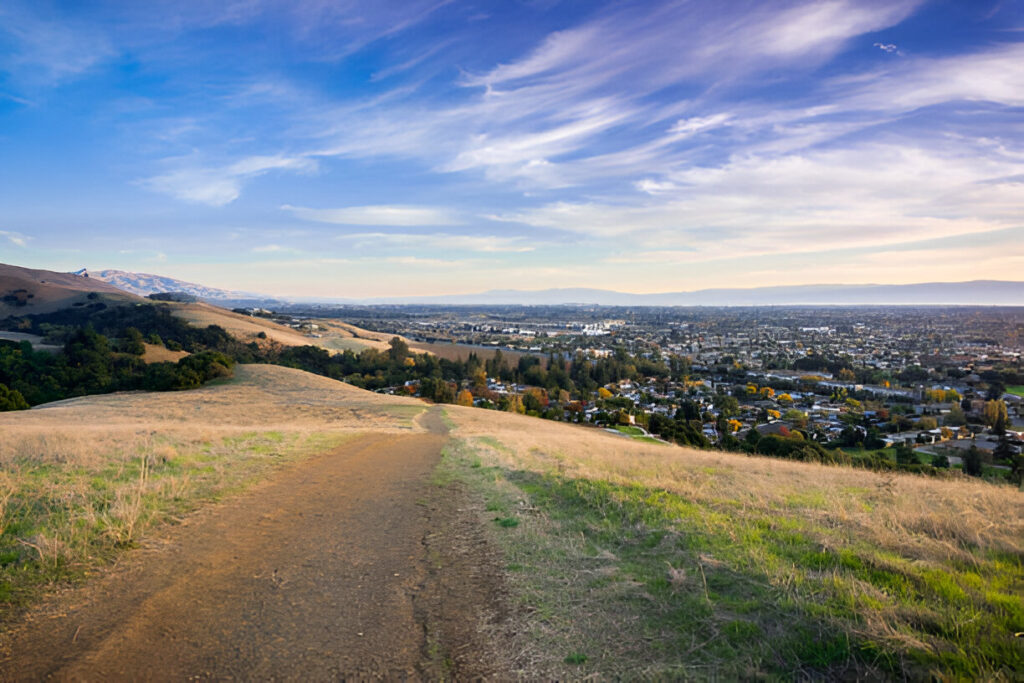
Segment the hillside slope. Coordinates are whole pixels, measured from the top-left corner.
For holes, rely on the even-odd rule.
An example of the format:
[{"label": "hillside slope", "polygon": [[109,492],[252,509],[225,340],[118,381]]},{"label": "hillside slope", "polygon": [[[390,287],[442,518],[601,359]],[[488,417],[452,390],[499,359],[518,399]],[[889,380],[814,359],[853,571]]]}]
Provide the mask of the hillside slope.
[{"label": "hillside slope", "polygon": [[[431,479],[453,520],[442,532],[433,527],[424,541],[435,554],[433,577],[442,582],[468,542],[475,566],[503,567],[501,597],[483,606],[499,617],[487,626],[493,644],[508,657],[506,676],[532,679],[629,678],[853,678],[1007,677],[1024,667],[1024,643],[1013,634],[1024,629],[1024,492],[967,478],[934,479],[642,443],[597,429],[478,409],[444,405],[452,429],[443,460]],[[2,595],[25,596],[32,566],[42,582],[70,577],[142,538],[159,538],[162,523],[241,485],[271,476],[278,466],[361,437],[422,432],[423,401],[379,395],[296,370],[270,366],[238,366],[236,378],[189,392],[96,395],[0,415],[0,465],[9,492],[0,550],[17,558],[0,568]],[[383,529],[394,523],[385,508],[376,518]],[[323,474],[312,465],[305,479],[317,480]],[[302,566],[304,553],[297,548],[292,561]],[[65,609],[59,595],[48,609]]]},{"label": "hillside slope", "polygon": [[140,299],[110,284],[91,278],[45,270],[31,269],[0,263],[0,319],[13,315],[25,315],[47,313],[74,306],[83,306],[100,301],[117,303],[135,301]]},{"label": "hillside slope", "polygon": [[141,296],[146,296],[150,294],[168,292],[182,292],[204,299],[235,299],[246,298],[247,294],[220,289],[163,276],[145,273],[139,273],[110,269],[96,271],[87,271],[91,278],[106,282],[128,292]]},{"label": "hillside slope", "polygon": [[593,429],[455,406],[445,409],[456,426],[445,468],[448,476],[463,482],[481,496],[478,518],[505,554],[510,587],[524,613],[509,630],[529,636],[516,638],[519,670],[534,679],[631,678],[925,679],[1014,677],[1024,666],[1024,595],[1024,491],[963,477],[940,479],[641,443]]}]

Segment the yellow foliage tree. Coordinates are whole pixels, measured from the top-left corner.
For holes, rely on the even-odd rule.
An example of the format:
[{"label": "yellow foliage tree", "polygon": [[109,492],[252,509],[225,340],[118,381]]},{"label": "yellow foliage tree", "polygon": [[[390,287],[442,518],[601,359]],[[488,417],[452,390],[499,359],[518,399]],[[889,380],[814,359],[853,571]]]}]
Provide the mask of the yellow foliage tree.
[{"label": "yellow foliage tree", "polygon": [[456,400],[456,404],[461,406],[465,406],[469,407],[473,405],[473,394],[467,389],[462,389],[457,396]]},{"label": "yellow foliage tree", "polygon": [[746,388],[747,393],[752,395],[757,393],[758,389],[757,385],[753,384],[748,384]]},{"label": "yellow foliage tree", "polygon": [[770,409],[766,411],[769,418],[774,419],[780,419],[781,415],[780,411]]},{"label": "yellow foliage tree", "polygon": [[770,398],[774,397],[775,393],[774,389],[770,387],[762,387],[759,392],[763,398]]},{"label": "yellow foliage tree", "polygon": [[730,419],[727,423],[729,430],[734,433],[738,431],[742,427],[742,423],[735,419]]},{"label": "yellow foliage tree", "polygon": [[983,413],[985,424],[991,427],[995,426],[1001,422],[1004,426],[1008,418],[1007,407],[1004,401],[1000,400],[988,400],[985,404]]},{"label": "yellow foliage tree", "polygon": [[604,399],[611,398],[613,395],[611,391],[604,387],[600,387],[598,390],[598,398]]},{"label": "yellow foliage tree", "polygon": [[778,400],[780,403],[791,404],[793,403],[793,399],[789,393],[783,393],[778,396]]},{"label": "yellow foliage tree", "polygon": [[525,408],[523,405],[521,397],[517,394],[510,394],[507,398],[506,412],[525,414]]}]

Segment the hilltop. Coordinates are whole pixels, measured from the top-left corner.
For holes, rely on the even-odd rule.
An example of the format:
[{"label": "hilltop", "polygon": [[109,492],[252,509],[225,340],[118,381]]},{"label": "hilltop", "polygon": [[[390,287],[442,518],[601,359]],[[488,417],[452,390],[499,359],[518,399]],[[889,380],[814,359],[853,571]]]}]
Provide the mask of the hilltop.
[{"label": "hilltop", "polygon": [[114,304],[138,301],[138,298],[108,283],[91,278],[72,274],[26,268],[0,263],[0,319],[12,315],[28,315],[46,313],[72,307],[83,307],[101,303]]},{"label": "hilltop", "polygon": [[[517,415],[447,405],[443,411],[452,430],[431,479],[433,492],[408,493],[433,520],[411,554],[431,552],[376,578],[416,623],[429,625],[422,674],[446,659],[457,671],[538,678],[747,676],[904,678],[1006,675],[1024,662],[1014,631],[1022,626],[1024,495],[1015,489],[968,480],[877,473],[631,441],[597,429],[548,422]],[[138,538],[149,547],[135,562],[71,594],[55,594],[3,640],[15,655],[20,643],[75,636],[80,645],[57,648],[68,671],[87,672],[89,650],[130,620],[121,652],[146,652],[148,633],[179,632],[181,625],[151,621],[179,602],[176,591],[187,583],[189,595],[208,595],[210,575],[183,558],[181,581],[149,597],[146,577],[168,563],[164,555],[194,533],[211,549],[229,529],[220,520],[286,494],[299,482],[331,477],[338,458],[386,453],[375,435],[423,434],[427,405],[415,399],[382,396],[304,372],[269,366],[238,366],[236,377],[192,392],[84,397],[0,417],[5,436],[0,450],[17,522],[0,536],[8,561],[4,589],[24,596],[27,569],[38,566],[45,580],[69,578]],[[310,545],[276,561],[267,599],[305,600],[295,567],[317,552]],[[245,639],[260,643],[274,632],[230,594],[245,583],[216,588],[238,618],[252,621]],[[491,668],[482,670],[447,636],[455,622],[471,625]],[[449,597],[471,592],[479,602],[454,614],[422,609],[433,586]],[[224,509],[204,507],[211,496],[260,479],[268,483]],[[59,499],[98,525],[86,534],[46,501]],[[198,633],[222,618],[197,605],[188,628]],[[175,667],[200,655],[203,641],[178,642]],[[374,528],[395,528],[395,505],[376,511]],[[104,593],[109,587],[137,596],[116,613],[124,601]],[[391,477],[381,461],[363,485]],[[275,513],[268,510],[259,527],[270,534]],[[346,601],[319,588],[317,602]],[[362,561],[348,550],[345,565]],[[184,527],[166,525],[186,514]],[[99,477],[102,489],[85,485]],[[38,621],[45,614],[68,616]]]}]

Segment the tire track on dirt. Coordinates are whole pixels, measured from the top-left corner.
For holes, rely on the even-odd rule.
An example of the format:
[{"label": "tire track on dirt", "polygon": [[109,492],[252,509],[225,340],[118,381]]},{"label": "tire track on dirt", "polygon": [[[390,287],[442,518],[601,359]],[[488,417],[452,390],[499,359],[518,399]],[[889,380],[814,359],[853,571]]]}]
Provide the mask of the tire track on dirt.
[{"label": "tire track on dirt", "polygon": [[483,545],[459,543],[457,504],[428,483],[447,437],[436,408],[419,420],[430,432],[410,435],[372,434],[282,472],[238,499],[196,515],[170,532],[163,548],[136,552],[124,564],[97,581],[44,602],[4,643],[0,677],[5,680],[74,679],[78,680],[299,679],[485,677],[494,673],[495,659],[485,654],[491,649],[477,628],[486,605],[478,603],[496,596],[495,577],[477,570],[490,563]]}]

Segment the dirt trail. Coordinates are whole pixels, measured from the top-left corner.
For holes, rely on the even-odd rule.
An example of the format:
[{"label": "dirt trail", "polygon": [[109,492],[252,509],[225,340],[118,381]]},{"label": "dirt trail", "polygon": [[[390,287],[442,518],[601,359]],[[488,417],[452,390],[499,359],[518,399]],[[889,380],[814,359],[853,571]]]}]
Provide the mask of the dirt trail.
[{"label": "dirt trail", "polygon": [[480,633],[481,609],[493,600],[496,589],[485,547],[459,521],[456,504],[428,482],[446,437],[439,413],[432,411],[419,420],[429,433],[406,435],[372,435],[286,470],[247,494],[194,517],[168,534],[164,547],[140,551],[102,579],[47,601],[4,643],[0,658],[0,680],[113,680],[256,679],[319,680],[345,678],[474,678],[496,674],[497,660]]}]

